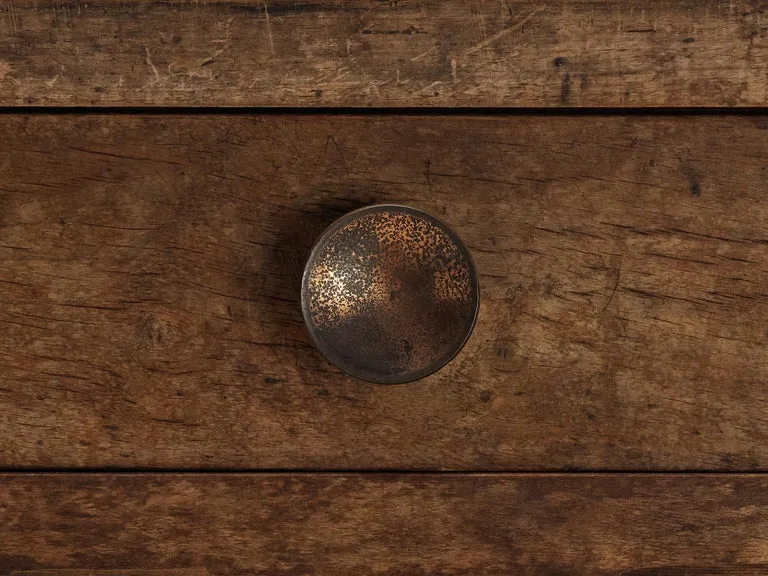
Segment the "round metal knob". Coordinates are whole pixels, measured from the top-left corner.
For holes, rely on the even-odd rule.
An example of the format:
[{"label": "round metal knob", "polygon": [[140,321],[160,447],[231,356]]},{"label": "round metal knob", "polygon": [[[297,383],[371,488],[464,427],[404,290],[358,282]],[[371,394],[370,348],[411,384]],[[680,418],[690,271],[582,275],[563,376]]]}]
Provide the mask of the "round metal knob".
[{"label": "round metal knob", "polygon": [[302,284],[302,305],[305,322],[316,345],[331,362],[348,374],[367,381],[390,384],[408,382],[428,375],[441,368],[457,354],[469,337],[478,314],[479,294],[477,275],[469,252],[457,235],[443,223],[422,211],[399,205],[373,205],[349,213],[332,224],[323,234],[314,248],[305,267]]}]

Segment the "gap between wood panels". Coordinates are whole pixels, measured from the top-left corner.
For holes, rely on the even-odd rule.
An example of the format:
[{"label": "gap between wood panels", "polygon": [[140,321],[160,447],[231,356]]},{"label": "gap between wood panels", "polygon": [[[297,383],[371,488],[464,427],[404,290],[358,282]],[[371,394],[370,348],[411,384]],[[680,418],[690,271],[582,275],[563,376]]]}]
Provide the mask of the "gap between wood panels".
[{"label": "gap between wood panels", "polygon": [[211,475],[229,476],[234,475],[295,476],[464,476],[486,477],[491,476],[544,476],[548,477],[569,476],[631,476],[635,477],[652,476],[768,476],[768,470],[667,470],[663,469],[642,471],[632,470],[508,470],[456,470],[442,471],[438,470],[370,469],[262,469],[255,468],[229,469],[201,468],[197,469],[149,468],[86,468],[1,468],[0,475],[10,476],[43,474],[48,475]]},{"label": "gap between wood panels", "polygon": [[196,106],[149,107],[133,106],[0,106],[0,115],[207,115],[231,116],[236,115],[284,115],[307,116],[325,115],[338,116],[490,116],[519,116],[523,115],[544,116],[606,116],[610,115],[627,116],[759,116],[768,114],[768,107],[723,108],[719,107],[651,107],[633,108],[611,107],[549,108],[523,107],[454,107],[448,108],[398,107],[375,108],[369,107],[218,107]]}]

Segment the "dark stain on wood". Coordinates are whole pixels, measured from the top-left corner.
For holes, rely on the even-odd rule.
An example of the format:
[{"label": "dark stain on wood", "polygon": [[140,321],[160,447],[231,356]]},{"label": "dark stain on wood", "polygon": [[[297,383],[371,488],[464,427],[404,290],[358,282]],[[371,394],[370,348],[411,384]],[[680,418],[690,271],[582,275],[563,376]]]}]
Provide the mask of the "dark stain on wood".
[{"label": "dark stain on wood", "polygon": [[[33,570],[38,566],[33,557],[26,555],[11,555],[0,553],[0,574],[12,574],[20,572]],[[5,512],[4,508],[0,508],[0,513]]]},{"label": "dark stain on wood", "polygon": [[699,197],[701,194],[701,188],[697,178],[694,175],[690,175],[689,178],[690,192],[693,197]]}]

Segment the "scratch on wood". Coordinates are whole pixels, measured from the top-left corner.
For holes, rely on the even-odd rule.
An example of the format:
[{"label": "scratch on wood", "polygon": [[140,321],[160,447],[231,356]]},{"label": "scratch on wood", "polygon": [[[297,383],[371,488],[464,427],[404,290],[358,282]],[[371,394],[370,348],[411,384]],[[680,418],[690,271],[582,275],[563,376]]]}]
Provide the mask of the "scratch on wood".
[{"label": "scratch on wood", "polygon": [[12,35],[15,36],[17,31],[16,17],[14,7],[12,0],[9,0],[8,4],[8,8]]},{"label": "scratch on wood", "polygon": [[[442,82],[438,81],[436,81],[423,88],[420,92],[423,93],[430,91],[437,87],[437,86],[442,84]],[[434,95],[437,95],[436,91]]]},{"label": "scratch on wood", "polygon": [[152,71],[155,77],[154,83],[160,82],[161,78],[159,73],[152,61],[150,52],[149,47],[145,46],[145,56],[146,62]]},{"label": "scratch on wood", "polygon": [[4,61],[0,61],[0,83],[2,83],[3,79],[10,73],[12,69],[10,64],[9,63]]},{"label": "scratch on wood", "polygon": [[410,62],[417,62],[421,60],[426,56],[431,53],[435,51],[437,49],[434,47],[410,59]]},{"label": "scratch on wood", "polygon": [[[53,88],[62,76],[62,74],[64,71],[64,66],[62,65],[60,70],[52,79],[45,81],[45,85],[49,88]],[[0,79],[1,81],[3,76],[2,71],[0,65]]]},{"label": "scratch on wood", "polygon": [[264,5],[264,12],[266,20],[268,36],[270,47],[271,53],[274,57],[275,52],[272,33],[271,28],[270,20],[266,3]]},{"label": "scratch on wood", "polygon": [[521,28],[535,16],[543,8],[536,8],[527,16],[512,26],[506,28],[475,45],[466,50],[464,54],[466,56],[478,51],[498,40],[509,33],[517,30]]},{"label": "scratch on wood", "polygon": [[233,21],[235,17],[231,16],[227,21],[223,38],[213,40],[213,43],[221,44],[221,47],[216,50],[212,56],[202,62],[201,66],[215,62],[216,58],[220,57],[230,46],[232,38],[231,27]]},{"label": "scratch on wood", "polygon": [[341,158],[342,164],[346,173],[349,174],[349,171],[344,154],[340,146],[336,140],[334,136],[329,134],[326,139],[325,148],[325,154],[328,155],[329,144],[332,143],[337,151],[340,158]]},{"label": "scratch on wood", "polygon": [[620,282],[621,274],[623,259],[623,252],[620,257],[618,266],[616,270],[616,277],[612,291],[612,292],[608,300],[601,310],[599,315],[603,315],[606,311],[612,302],[618,289]]}]

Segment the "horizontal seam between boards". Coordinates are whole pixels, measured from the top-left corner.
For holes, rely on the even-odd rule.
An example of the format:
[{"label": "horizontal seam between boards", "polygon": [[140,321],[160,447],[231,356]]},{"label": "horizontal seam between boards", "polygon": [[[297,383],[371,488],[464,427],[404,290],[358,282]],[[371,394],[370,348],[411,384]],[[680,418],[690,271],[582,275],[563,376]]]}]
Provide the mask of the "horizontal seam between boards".
[{"label": "horizontal seam between boards", "polygon": [[0,475],[164,475],[216,475],[311,476],[448,476],[594,476],[768,476],[768,469],[746,470],[726,470],[706,469],[676,470],[672,469],[644,470],[611,469],[599,470],[537,470],[533,469],[519,470],[450,470],[362,469],[220,469],[213,468],[189,469],[159,468],[87,468],[0,468]]},{"label": "horizontal seam between boards", "polygon": [[204,115],[236,116],[240,115],[329,116],[462,116],[490,117],[509,116],[554,116],[558,117],[573,116],[757,116],[768,115],[768,107],[603,107],[555,108],[533,107],[330,107],[218,106],[0,106],[0,115],[181,115],[191,116]]}]

